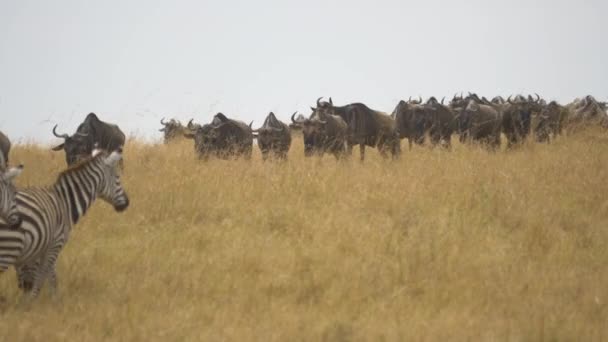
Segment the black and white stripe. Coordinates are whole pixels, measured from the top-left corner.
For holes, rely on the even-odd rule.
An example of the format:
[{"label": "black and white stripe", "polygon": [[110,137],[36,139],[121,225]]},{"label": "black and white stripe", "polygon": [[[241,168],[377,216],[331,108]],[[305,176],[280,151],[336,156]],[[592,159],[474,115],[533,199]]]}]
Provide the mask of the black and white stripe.
[{"label": "black and white stripe", "polygon": [[[36,297],[45,281],[49,280],[52,291],[56,289],[56,275],[55,266],[59,253],[67,241],[73,225],[85,214],[98,196],[114,206],[115,210],[122,211],[128,207],[129,203],[128,197],[121,184],[116,165],[123,158],[120,152],[107,153],[96,150],[90,159],[61,173],[55,183],[50,188],[29,188],[18,191],[16,201],[23,223],[15,230],[0,229],[0,242],[5,234],[21,244],[20,252],[11,259],[4,259],[0,264],[0,273],[12,265],[17,269],[21,287],[29,293],[31,297]],[[0,243],[0,255],[5,247]]]},{"label": "black and white stripe", "polygon": [[23,169],[22,165],[15,167],[6,169],[2,162],[3,158],[0,152],[0,225],[4,226],[13,227],[20,224],[20,217],[16,203],[16,189],[12,182],[13,179],[21,173]]}]

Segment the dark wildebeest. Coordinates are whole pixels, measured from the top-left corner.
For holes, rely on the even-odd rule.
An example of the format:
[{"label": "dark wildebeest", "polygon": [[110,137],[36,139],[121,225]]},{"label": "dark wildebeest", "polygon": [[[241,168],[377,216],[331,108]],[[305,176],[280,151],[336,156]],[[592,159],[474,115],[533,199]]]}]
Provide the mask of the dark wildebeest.
[{"label": "dark wildebeest", "polygon": [[177,139],[182,138],[187,131],[186,126],[185,128],[179,120],[171,119],[167,122],[165,122],[163,117],[160,122],[164,127],[158,130],[164,133],[164,143],[166,144]]},{"label": "dark wildebeest", "polygon": [[455,127],[455,122],[453,113],[448,107],[443,104],[444,100],[443,98],[440,104],[433,96],[423,106],[423,110],[426,114],[426,119],[431,142],[433,145],[442,144],[448,148],[451,148],[451,135],[453,134]]},{"label": "dark wildebeest", "polygon": [[502,123],[501,113],[494,107],[483,103],[476,95],[472,94],[466,98],[461,98],[454,97],[451,102],[450,106],[455,115],[456,122],[461,142],[478,142],[494,150],[500,147],[500,138]]},{"label": "dark wildebeest", "polygon": [[394,160],[400,156],[400,144],[399,133],[396,126],[395,121],[390,115],[379,111],[373,110],[361,103],[353,103],[343,106],[334,106],[331,97],[328,102],[320,102],[321,98],[317,99],[317,107],[313,108],[313,113],[322,113],[328,115],[336,115],[342,117],[347,124],[347,143],[349,156],[352,152],[352,147],[359,144],[360,150],[360,158],[363,162],[365,154],[365,146],[377,147],[383,157],[387,157],[390,152]]},{"label": "dark wildebeest", "polygon": [[538,121],[533,129],[538,142],[550,142],[551,139],[555,139],[556,136],[562,134],[562,126],[565,115],[565,108],[557,103],[556,101],[551,101],[541,112],[538,116]]},{"label": "dark wildebeest", "polygon": [[507,139],[507,146],[508,148],[521,143],[525,140],[530,133],[533,113],[540,113],[542,110],[542,104],[540,96],[536,94],[537,98],[536,100],[529,96],[526,98],[520,95],[516,96],[512,101],[510,96],[507,101],[508,105],[504,105],[502,108],[502,129]]},{"label": "dark wildebeest", "polygon": [[347,124],[340,116],[327,114],[314,111],[310,118],[303,118],[295,119],[295,113],[291,116],[292,125],[298,127],[302,130],[304,145],[304,153],[306,157],[315,155],[323,156],[324,153],[332,153],[336,159],[340,159],[345,155],[346,151]]},{"label": "dark wildebeest", "polygon": [[271,153],[280,159],[287,159],[287,154],[291,145],[291,132],[288,125],[280,121],[275,116],[271,111],[266,118],[262,126],[258,129],[253,131],[253,133],[257,133],[257,142],[262,154],[263,160],[266,160]]},{"label": "dark wildebeest", "polygon": [[109,151],[117,151],[123,149],[125,142],[125,136],[118,126],[101,121],[94,113],[90,113],[78,127],[75,134],[71,136],[64,134],[59,135],[56,131],[57,125],[53,128],[53,133],[56,137],[64,139],[64,143],[55,146],[52,150],[57,151],[64,150],[66,155],[66,161],[69,166],[82,159],[88,158],[95,147]]},{"label": "dark wildebeest", "polygon": [[9,154],[11,146],[11,143],[9,139],[4,133],[0,131],[0,155],[1,153],[2,160],[0,160],[0,168],[4,167],[5,169],[8,165],[8,162]]},{"label": "dark wildebeest", "polygon": [[407,102],[402,100],[396,106],[391,115],[394,120],[395,120],[397,133],[400,139],[407,138],[408,140],[409,149],[411,150],[413,143],[421,145],[424,143],[424,138],[428,126],[428,122],[423,105],[421,104],[422,100],[414,101],[410,98]]},{"label": "dark wildebeest", "polygon": [[187,138],[194,139],[195,150],[198,154],[199,158],[205,160],[212,156],[223,159],[228,159],[242,156],[246,159],[250,159],[252,154],[253,136],[251,125],[247,125],[243,122],[227,118],[223,113],[217,113],[211,123],[200,126],[190,126],[197,128],[185,134]]}]

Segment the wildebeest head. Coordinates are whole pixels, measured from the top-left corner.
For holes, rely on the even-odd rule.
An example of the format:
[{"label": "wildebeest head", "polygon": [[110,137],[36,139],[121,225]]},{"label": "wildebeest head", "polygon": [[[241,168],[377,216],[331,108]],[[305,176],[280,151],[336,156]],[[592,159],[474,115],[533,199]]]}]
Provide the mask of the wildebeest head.
[{"label": "wildebeest head", "polygon": [[327,123],[323,118],[326,115],[321,112],[314,111],[310,118],[306,119],[299,119],[296,121],[294,113],[291,118],[293,125],[301,127],[304,140],[304,148],[305,156],[310,156],[321,151],[323,142],[326,137],[326,132],[325,127]]},{"label": "wildebeest head", "polygon": [[[281,136],[276,134],[284,132],[287,128],[278,120],[273,112],[270,112],[266,118],[262,126],[256,130],[252,130],[252,132],[257,134],[259,140],[278,140]],[[295,111],[294,115],[297,113]]]},{"label": "wildebeest head", "polygon": [[94,147],[90,143],[90,139],[87,139],[88,135],[83,133],[77,132],[74,135],[70,136],[67,134],[58,134],[56,131],[57,125],[55,125],[52,132],[56,137],[64,139],[64,142],[52,148],[53,151],[65,150],[66,160],[67,164],[71,165],[79,160],[84,158],[88,156],[89,152]]},{"label": "wildebeest head", "polygon": [[491,103],[495,104],[496,105],[504,105],[506,103],[505,99],[501,96],[494,96],[496,97],[492,98]]},{"label": "wildebeest head", "polygon": [[527,98],[521,95],[517,95],[512,101],[510,96],[507,101],[512,107],[507,109],[507,114],[513,116],[514,124],[517,124],[518,133],[525,136],[530,130],[532,117],[532,113],[540,113],[543,109],[544,106],[539,95],[536,94],[536,100],[529,94]]},{"label": "wildebeest head", "polygon": [[174,119],[170,119],[167,123],[163,117],[160,122],[164,127],[158,130],[164,133],[164,142],[166,143],[174,139],[182,136],[185,131],[185,128],[180,121]]},{"label": "wildebeest head", "polygon": [[407,137],[412,141],[419,143],[422,143],[424,139],[425,129],[428,116],[426,115],[425,106],[421,104],[423,99],[413,100],[410,98],[407,102],[402,100],[397,105],[391,115],[395,121],[397,130],[400,137]]}]

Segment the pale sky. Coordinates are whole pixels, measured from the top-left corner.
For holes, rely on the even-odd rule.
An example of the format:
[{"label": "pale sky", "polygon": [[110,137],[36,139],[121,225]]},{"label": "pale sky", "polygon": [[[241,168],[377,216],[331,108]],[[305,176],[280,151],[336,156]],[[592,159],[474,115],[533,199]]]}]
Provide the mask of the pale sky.
[{"label": "pale sky", "polygon": [[0,128],[14,141],[32,140],[47,143],[56,141],[50,130],[57,122],[60,131],[71,133],[89,112],[96,112],[103,120],[116,123],[126,132],[153,139],[161,138],[159,119],[164,116],[207,123],[218,110],[230,117],[260,125],[270,110],[286,123],[295,109],[308,115],[318,96],[332,96],[335,104],[362,102],[375,109],[390,112],[400,99],[419,95],[440,97],[468,90],[487,96],[537,92],[546,98],[566,102],[589,93],[602,100],[608,100],[608,0],[568,1],[400,1],[396,0],[346,1],[142,1],[42,1],[0,0]]}]

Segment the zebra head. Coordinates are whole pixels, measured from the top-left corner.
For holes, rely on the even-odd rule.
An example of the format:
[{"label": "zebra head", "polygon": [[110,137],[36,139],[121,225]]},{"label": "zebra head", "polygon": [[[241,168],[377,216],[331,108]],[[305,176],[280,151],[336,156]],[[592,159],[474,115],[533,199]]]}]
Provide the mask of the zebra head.
[{"label": "zebra head", "polygon": [[8,224],[12,228],[17,227],[21,225],[21,217],[17,209],[17,205],[15,199],[16,190],[14,185],[12,183],[12,179],[19,175],[23,171],[23,166],[19,165],[18,167],[13,167],[6,170],[0,170],[0,219]]},{"label": "zebra head", "polygon": [[[125,210],[129,205],[129,198],[121,183],[117,165],[122,158],[122,150],[115,151],[108,154],[104,152],[100,157],[102,161],[101,166],[102,164],[103,175],[98,192],[100,198],[114,206],[116,211],[121,212]],[[103,152],[97,149],[92,152],[94,157]]]}]

